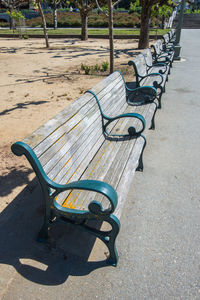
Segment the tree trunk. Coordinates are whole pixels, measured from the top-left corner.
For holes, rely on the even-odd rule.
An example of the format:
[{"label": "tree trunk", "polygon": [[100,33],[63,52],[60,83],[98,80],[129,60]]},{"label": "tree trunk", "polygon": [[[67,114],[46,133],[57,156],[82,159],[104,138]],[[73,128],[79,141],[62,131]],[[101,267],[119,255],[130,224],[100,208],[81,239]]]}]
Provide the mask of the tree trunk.
[{"label": "tree trunk", "polygon": [[57,29],[57,7],[55,2],[54,0],[53,13],[53,19],[54,29]]},{"label": "tree trunk", "polygon": [[81,33],[81,40],[85,40],[84,41],[88,39],[88,15],[86,11],[83,10],[79,13],[81,13],[82,28]]},{"label": "tree trunk", "polygon": [[114,72],[114,44],[113,27],[113,13],[112,0],[108,0],[109,16],[109,36],[110,52],[110,74]]},{"label": "tree trunk", "polygon": [[46,47],[49,48],[48,34],[47,33],[46,22],[44,14],[42,9],[40,0],[37,1],[40,14],[42,19],[43,27],[44,35],[46,43]]},{"label": "tree trunk", "polygon": [[165,29],[165,22],[166,18],[163,14],[162,19],[162,29]]},{"label": "tree trunk", "polygon": [[[10,30],[14,30],[15,26],[15,20],[10,16],[9,15],[9,20]],[[13,10],[10,8],[9,11],[11,14]]]},{"label": "tree trunk", "polygon": [[141,25],[139,41],[138,48],[140,49],[144,49],[149,47],[149,26],[151,13],[152,5],[151,7],[147,7],[144,5],[143,4],[141,15]]}]

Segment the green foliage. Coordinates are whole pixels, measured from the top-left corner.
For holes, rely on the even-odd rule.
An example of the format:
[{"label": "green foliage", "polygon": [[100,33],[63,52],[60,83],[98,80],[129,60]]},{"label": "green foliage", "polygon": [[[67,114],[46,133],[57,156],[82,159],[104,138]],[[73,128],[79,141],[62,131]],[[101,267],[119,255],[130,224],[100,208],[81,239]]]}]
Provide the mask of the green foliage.
[{"label": "green foliage", "polygon": [[104,11],[108,11],[108,6],[103,6],[100,8]]},{"label": "green foliage", "polygon": [[192,13],[191,9],[186,9],[185,11],[184,9],[184,14],[191,14]]},{"label": "green foliage", "polygon": [[[130,14],[126,13],[122,13],[114,11],[114,27],[127,27],[131,28],[135,27],[139,28],[140,26],[140,16],[138,13]],[[79,13],[74,12],[58,11],[58,27],[81,27],[81,18]],[[103,14],[99,14],[99,15],[95,12],[91,12],[88,17],[88,27],[108,27],[108,17]],[[26,25],[30,27],[34,27],[39,26],[42,24],[40,15],[37,17],[33,19],[26,19]],[[49,14],[45,14],[46,21],[47,23],[47,27],[52,27],[53,29],[53,22],[52,13],[47,13]]]},{"label": "green foliage", "polygon": [[109,64],[106,60],[105,62],[104,62],[100,65],[96,64],[95,66],[89,66],[82,63],[81,66],[81,70],[85,72],[85,75],[89,75],[90,73],[92,75],[96,73],[102,72],[106,72],[108,70]]},{"label": "green foliage", "polygon": [[141,11],[142,9],[140,5],[140,1],[138,0],[132,0],[134,1],[130,3],[130,7],[129,11],[130,15],[132,13],[137,13],[141,14]]},{"label": "green foliage", "polygon": [[101,70],[102,72],[106,72],[108,70],[109,64],[106,60],[105,62],[103,62],[101,66]]},{"label": "green foliage", "polygon": [[16,20],[25,19],[25,17],[23,16],[21,11],[7,11],[7,14],[12,18]]},{"label": "green foliage", "polygon": [[122,11],[123,12],[127,10],[124,8],[117,8],[116,11]]},{"label": "green foliage", "polygon": [[[152,12],[151,17],[165,16],[168,17],[170,16],[173,10],[176,6],[175,2],[172,0],[168,0],[164,1],[160,1],[152,6]],[[140,0],[133,0],[130,5],[129,13],[133,13],[137,12],[137,13],[141,14],[141,12],[142,8],[140,4]]]},{"label": "green foliage", "polygon": [[161,5],[160,3],[155,4],[152,8],[152,14],[150,15],[158,17],[159,16],[163,16],[168,17],[172,14],[173,10],[174,9],[176,5],[175,5],[174,1],[170,0],[167,0],[165,4]]},{"label": "green foliage", "polygon": [[85,75],[89,75],[91,70],[91,67],[83,64],[82,62],[81,66],[81,70],[85,71]]},{"label": "green foliage", "polygon": [[198,9],[196,9],[192,11],[192,9],[186,9],[184,12],[184,14],[199,14],[200,12],[200,10]]}]

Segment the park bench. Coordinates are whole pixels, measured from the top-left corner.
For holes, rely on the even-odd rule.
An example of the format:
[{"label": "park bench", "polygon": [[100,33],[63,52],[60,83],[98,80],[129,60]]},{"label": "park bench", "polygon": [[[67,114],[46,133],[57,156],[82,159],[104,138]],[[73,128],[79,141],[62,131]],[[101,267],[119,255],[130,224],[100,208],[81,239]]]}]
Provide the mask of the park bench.
[{"label": "park bench", "polygon": [[162,36],[163,42],[163,50],[166,51],[174,51],[174,43],[175,41],[170,34],[171,31]]},{"label": "park bench", "polygon": [[169,43],[170,43],[174,44],[176,37],[176,29],[172,29],[167,33],[169,37]]},{"label": "park bench", "polygon": [[166,51],[171,50],[173,49],[173,44],[171,43],[170,42],[169,36],[167,32],[166,34],[162,36],[163,42],[163,50],[165,51],[168,50]]},{"label": "park bench", "polygon": [[144,50],[140,53],[144,56],[147,67],[147,72],[150,73],[153,69],[153,72],[162,74],[166,76],[167,76],[166,81],[168,81],[168,76],[170,73],[170,68],[167,63],[161,62],[154,62],[151,50],[148,48]]},{"label": "park bench", "polygon": [[153,51],[152,55],[155,62],[164,62],[170,65],[171,68],[172,66],[172,65],[174,57],[174,51],[171,47],[169,50],[164,50],[164,47],[162,41],[160,39],[155,42],[155,43],[151,45],[151,47]]},{"label": "park bench", "polygon": [[128,64],[129,66],[133,66],[136,79],[136,87],[147,86],[151,86],[156,88],[157,92],[158,108],[161,108],[161,100],[162,94],[165,90],[165,86],[166,82],[168,79],[168,70],[169,68],[164,64],[163,64],[159,66],[157,65],[155,66],[149,62],[151,64],[149,65],[147,64],[147,60],[150,59],[150,55],[146,61],[146,54],[148,55],[149,51],[148,51],[143,54],[141,54],[137,55],[134,59],[129,61]]},{"label": "park bench", "polygon": [[[109,250],[110,256],[106,259],[109,264],[116,266],[118,258],[115,242],[120,228],[120,218],[124,204],[136,170],[143,171],[142,157],[146,141],[145,135],[152,124],[156,109],[155,102],[139,106],[129,105],[127,99],[127,91],[124,79],[121,73],[116,71],[87,92],[61,112],[22,141],[14,143],[11,147],[14,154],[19,156],[25,155],[35,172],[42,190],[45,205],[44,222],[38,236],[38,241],[46,241],[48,237],[48,229],[52,223],[61,221],[68,223],[88,232],[102,240]],[[102,230],[91,226],[91,220],[111,224],[109,230]],[[156,96],[155,88],[147,87],[145,91],[150,90]],[[133,93],[144,89],[140,88],[133,91]]]}]

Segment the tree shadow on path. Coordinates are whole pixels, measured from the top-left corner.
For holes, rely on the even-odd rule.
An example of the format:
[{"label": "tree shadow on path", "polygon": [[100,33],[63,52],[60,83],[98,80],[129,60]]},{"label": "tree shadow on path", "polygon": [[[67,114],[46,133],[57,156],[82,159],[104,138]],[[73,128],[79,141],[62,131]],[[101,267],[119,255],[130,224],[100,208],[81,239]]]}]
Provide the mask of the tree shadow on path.
[{"label": "tree shadow on path", "polygon": [[39,105],[49,102],[47,101],[28,101],[30,102],[18,103],[12,108],[8,109],[7,109],[1,112],[0,111],[0,116],[6,115],[10,113],[10,112],[15,110],[18,109],[25,109],[28,107],[26,106],[35,105]]}]

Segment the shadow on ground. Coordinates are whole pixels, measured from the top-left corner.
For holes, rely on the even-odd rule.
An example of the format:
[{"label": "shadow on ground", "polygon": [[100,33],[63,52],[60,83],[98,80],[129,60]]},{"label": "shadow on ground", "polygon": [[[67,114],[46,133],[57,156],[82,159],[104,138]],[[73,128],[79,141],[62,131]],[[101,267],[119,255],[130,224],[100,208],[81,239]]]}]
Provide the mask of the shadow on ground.
[{"label": "shadow on ground", "polygon": [[[1,188],[0,191],[0,197],[4,197],[10,194],[16,187],[21,186],[22,186],[29,183],[29,178],[28,176],[33,172],[31,168],[28,168],[22,165],[19,165],[21,166],[7,168],[5,173],[3,173],[0,177]],[[30,190],[31,184],[30,183],[29,187]]]},{"label": "shadow on ground", "polygon": [[12,111],[18,109],[25,109],[28,107],[26,106],[35,105],[39,105],[47,103],[49,101],[28,101],[30,102],[17,103],[16,106],[12,107],[14,108],[7,109],[1,112],[0,111],[0,116],[9,114]]},{"label": "shadow on ground", "polygon": [[43,210],[41,193],[38,185],[31,193],[27,186],[7,207],[0,215],[0,238],[1,242],[0,253],[0,264],[5,264],[12,265],[20,275],[33,282],[45,285],[59,285],[66,281],[69,275],[76,276],[84,276],[96,269],[107,266],[105,260],[99,261],[87,262],[95,241],[95,237],[80,231],[70,225],[62,224],[56,224],[51,227],[49,241],[45,244],[36,242],[37,235],[43,222]]}]

